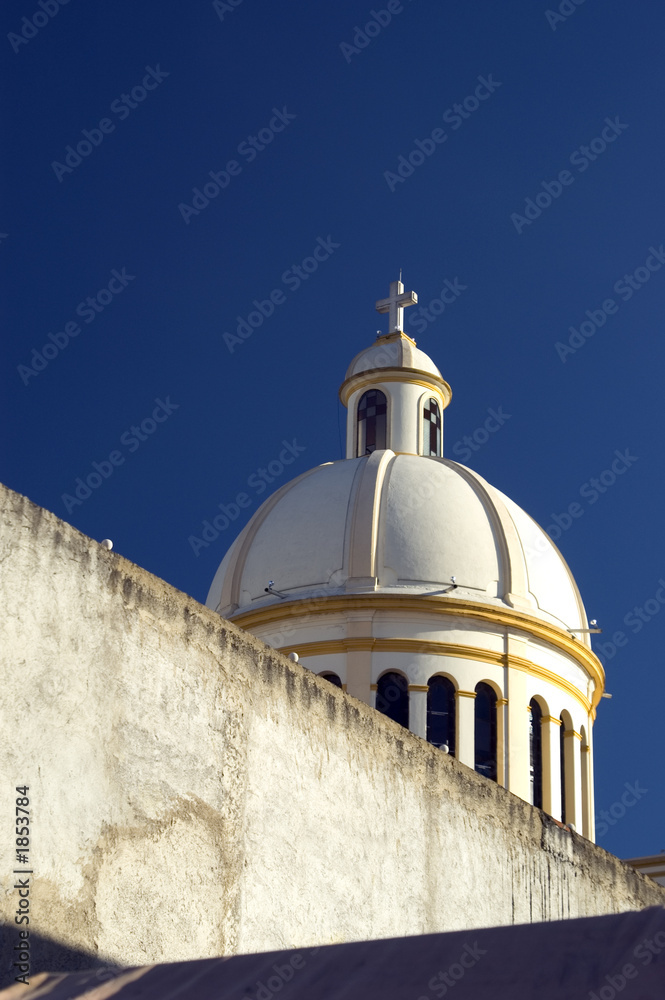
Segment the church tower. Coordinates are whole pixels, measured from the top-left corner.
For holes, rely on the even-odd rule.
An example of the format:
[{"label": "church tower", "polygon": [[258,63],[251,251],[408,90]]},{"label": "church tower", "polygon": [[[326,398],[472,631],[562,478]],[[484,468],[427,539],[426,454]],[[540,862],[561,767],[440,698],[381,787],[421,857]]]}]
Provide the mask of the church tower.
[{"label": "church tower", "polygon": [[376,310],[389,314],[389,330],[351,361],[339,394],[348,411],[345,459],[311,469],[282,487],[260,507],[225,556],[210,588],[207,605],[285,654],[297,654],[303,665],[384,713],[458,760],[593,839],[592,725],[604,685],[603,668],[591,649],[586,613],[573,576],[552,540],[523,510],[470,469],[443,457],[443,414],[453,393],[434,363],[404,331],[404,310],[418,299],[396,280]]}]

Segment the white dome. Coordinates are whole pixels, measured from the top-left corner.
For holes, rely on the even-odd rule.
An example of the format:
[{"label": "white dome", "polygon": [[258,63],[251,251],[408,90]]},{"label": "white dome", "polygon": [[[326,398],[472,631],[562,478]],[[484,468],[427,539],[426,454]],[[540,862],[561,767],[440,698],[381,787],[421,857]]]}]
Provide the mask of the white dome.
[{"label": "white dome", "polygon": [[[256,513],[220,565],[206,603],[226,617],[284,600],[274,593],[265,593],[270,581],[274,581],[274,591],[292,600],[355,593],[430,595],[446,592],[448,597],[522,610],[565,630],[588,627],[579,591],[566,563],[551,539],[524,511],[470,469],[447,459],[381,451],[359,458],[326,464],[305,473],[274,494]],[[450,589],[453,575],[457,589]],[[579,638],[588,646],[587,636]]]},{"label": "white dome", "polygon": [[[225,557],[211,585],[207,605],[281,651],[299,656],[301,664],[439,746],[437,732],[460,762],[493,777],[525,800],[536,802],[557,819],[578,824],[585,836],[593,836],[592,725],[605,682],[602,666],[592,651],[585,612],[574,578],[550,537],[519,507],[467,467],[443,458],[443,416],[453,393],[437,367],[402,329],[402,310],[418,301],[399,281],[390,283],[390,296],[376,303],[379,313],[390,312],[389,332],[353,358],[339,393],[348,411],[345,459],[314,468],[282,487],[261,506]],[[536,784],[532,743],[541,740],[540,786]]]},{"label": "white dome", "polygon": [[413,340],[403,333],[396,333],[389,335],[381,335],[374,344],[357,354],[351,362],[347,370],[345,380],[361,373],[383,368],[397,368],[427,373],[442,381],[441,372],[427,354],[418,348]]}]

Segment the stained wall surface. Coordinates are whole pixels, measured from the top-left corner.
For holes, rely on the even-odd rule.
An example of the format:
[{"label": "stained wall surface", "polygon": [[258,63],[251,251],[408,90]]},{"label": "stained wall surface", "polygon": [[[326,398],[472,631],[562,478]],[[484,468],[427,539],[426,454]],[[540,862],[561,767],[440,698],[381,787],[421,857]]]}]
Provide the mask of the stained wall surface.
[{"label": "stained wall surface", "polygon": [[[216,614],[11,491],[0,488],[0,813],[3,845],[11,844],[16,786],[29,785],[31,805],[31,930],[73,950],[123,964],[139,964],[619,912],[665,903],[665,890],[578,835],[562,828],[544,814],[220,618]],[[11,928],[18,901],[11,849],[2,849],[1,918]],[[4,974],[11,934],[5,933]]]}]

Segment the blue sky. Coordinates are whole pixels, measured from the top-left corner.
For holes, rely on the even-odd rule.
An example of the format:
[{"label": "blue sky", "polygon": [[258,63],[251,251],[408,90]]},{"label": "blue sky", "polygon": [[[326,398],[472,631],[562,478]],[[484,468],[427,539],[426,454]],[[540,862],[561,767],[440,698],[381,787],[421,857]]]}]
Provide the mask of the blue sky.
[{"label": "blue sky", "polygon": [[[373,310],[400,269],[428,312],[406,311],[406,325],[454,388],[444,427],[444,453],[470,465],[545,525],[563,525],[558,544],[576,576],[590,616],[599,619],[611,701],[602,701],[595,730],[597,813],[619,802],[628,781],[646,792],[598,841],[623,857],[665,849],[660,713],[663,697],[665,534],[663,519],[662,321],[665,292],[663,7],[652,0],[634,6],[612,0],[547,7],[546,3],[434,2],[276,4],[265,1],[155,3],[8,0],[3,6],[6,146],[0,250],[4,267],[3,481],[96,539],[111,537],[118,552],[202,601],[227,546],[272,489],[311,466],[340,457],[344,418],[336,393],[349,361],[387,322]],[[231,510],[239,492],[251,500],[206,547],[191,544],[222,504]],[[479,445],[489,408],[510,415]],[[438,300],[447,280],[460,291],[441,315]],[[277,470],[284,440],[294,447],[294,463]],[[611,473],[618,452],[628,455],[622,474]],[[89,497],[76,486],[96,471]],[[316,271],[301,267],[319,246]]]}]

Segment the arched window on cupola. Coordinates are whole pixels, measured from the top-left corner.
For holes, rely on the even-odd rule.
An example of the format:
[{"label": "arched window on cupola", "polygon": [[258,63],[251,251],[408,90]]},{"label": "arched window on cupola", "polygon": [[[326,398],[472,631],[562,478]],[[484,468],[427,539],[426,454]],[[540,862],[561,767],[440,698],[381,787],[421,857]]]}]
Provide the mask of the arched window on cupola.
[{"label": "arched window on cupola", "polygon": [[427,741],[437,747],[447,746],[450,754],[455,756],[456,720],[456,698],[455,687],[450,679],[436,674],[428,680],[427,707]]},{"label": "arched window on cupola", "polygon": [[427,456],[441,456],[441,410],[435,398],[431,397],[425,403],[423,411],[423,454]]},{"label": "arched window on cupola", "polygon": [[475,740],[475,770],[491,780],[497,781],[497,694],[489,684],[482,682],[475,687],[476,697],[474,702],[475,716],[474,734]]},{"label": "arched window on cupola", "polygon": [[386,448],[387,432],[387,402],[385,394],[379,390],[373,389],[364,393],[359,402],[357,413],[357,456],[361,457],[377,450],[382,450]]},{"label": "arched window on cupola", "polygon": [[328,681],[335,686],[341,689],[342,687],[342,682],[340,677],[335,672],[326,671],[319,674],[319,676]]},{"label": "arched window on cupola", "polygon": [[576,755],[577,745],[575,741],[575,731],[571,715],[565,709],[560,716],[560,758],[561,780],[561,818],[563,823],[578,823],[580,818],[576,814],[576,799],[580,792],[576,785],[579,778],[576,774]]},{"label": "arched window on cupola", "polygon": [[543,808],[542,744],[542,710],[536,699],[532,699],[529,704],[529,737],[530,759],[530,781],[531,803],[538,808]]},{"label": "arched window on cupola", "polygon": [[403,675],[396,672],[388,672],[380,677],[377,684],[376,701],[376,709],[406,728],[409,726],[409,704],[408,681]]}]

